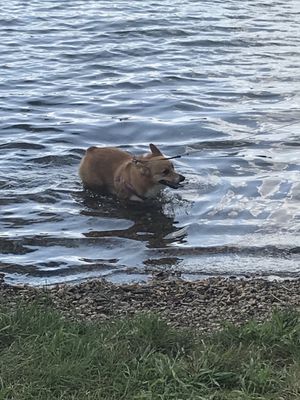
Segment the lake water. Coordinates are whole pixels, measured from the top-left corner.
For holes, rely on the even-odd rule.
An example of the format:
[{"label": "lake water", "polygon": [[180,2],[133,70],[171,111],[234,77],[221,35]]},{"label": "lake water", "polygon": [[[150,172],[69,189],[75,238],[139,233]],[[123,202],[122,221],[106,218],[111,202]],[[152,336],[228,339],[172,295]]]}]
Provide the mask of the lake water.
[{"label": "lake water", "polygon": [[[185,278],[214,275],[231,275],[240,276],[256,274],[268,277],[300,277],[300,110],[300,4],[299,0],[207,1],[122,1],[74,0],[70,2],[59,0],[11,0],[2,4],[0,19],[0,271],[5,273],[7,283],[38,285],[77,281],[102,276],[115,282],[147,279],[153,270],[181,272]],[[85,149],[91,145],[116,146],[136,154],[145,153],[150,142],[156,143],[167,156],[187,154],[175,162],[177,169],[188,178],[184,187],[177,191],[168,189],[159,201],[146,205],[124,205],[112,198],[96,196],[83,191],[78,175],[78,166]]]}]

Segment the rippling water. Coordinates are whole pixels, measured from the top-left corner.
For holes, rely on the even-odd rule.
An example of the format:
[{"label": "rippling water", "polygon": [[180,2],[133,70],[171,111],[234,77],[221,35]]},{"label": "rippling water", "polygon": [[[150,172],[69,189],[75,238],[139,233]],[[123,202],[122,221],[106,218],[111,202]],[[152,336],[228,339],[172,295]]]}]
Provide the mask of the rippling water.
[{"label": "rippling water", "polygon": [[[163,1],[122,1],[74,0],[70,2],[54,0],[12,0],[3,4],[0,19],[1,42],[0,97],[0,217],[0,271],[5,272],[7,282],[41,284],[78,280],[103,275],[114,281],[144,279],[154,269],[181,271],[185,277],[221,274],[229,275],[260,274],[268,276],[296,277],[300,275],[299,203],[300,197],[300,111],[299,27],[300,7],[298,0],[280,1]],[[177,169],[187,176],[187,184],[178,191],[169,190],[158,202],[144,206],[121,205],[113,198],[98,197],[83,191],[77,173],[79,161],[87,147],[93,145],[117,146],[134,153],[145,153],[149,142],[154,142],[168,155],[190,153],[176,162]]]}]

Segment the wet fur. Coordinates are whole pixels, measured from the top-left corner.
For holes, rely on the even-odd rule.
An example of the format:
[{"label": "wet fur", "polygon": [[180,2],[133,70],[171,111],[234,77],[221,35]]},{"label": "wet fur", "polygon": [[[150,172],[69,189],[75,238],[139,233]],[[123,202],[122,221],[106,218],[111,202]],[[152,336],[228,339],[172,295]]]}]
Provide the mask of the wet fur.
[{"label": "wet fur", "polygon": [[185,178],[176,172],[173,165],[160,151],[154,144],[149,145],[151,152],[143,156],[136,157],[126,152],[116,148],[106,148],[90,147],[86,152],[80,164],[79,173],[84,186],[89,189],[113,194],[122,199],[137,201],[142,201],[148,198],[153,198],[157,196],[161,190],[168,186],[176,189]]}]

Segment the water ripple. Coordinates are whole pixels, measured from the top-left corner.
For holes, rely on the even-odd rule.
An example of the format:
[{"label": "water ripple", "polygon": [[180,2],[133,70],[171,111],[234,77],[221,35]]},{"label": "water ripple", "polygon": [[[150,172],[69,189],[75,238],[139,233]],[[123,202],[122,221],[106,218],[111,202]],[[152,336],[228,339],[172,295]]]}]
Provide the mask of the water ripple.
[{"label": "water ripple", "polygon": [[[1,132],[0,137],[0,267],[9,282],[39,284],[81,280],[97,276],[105,276],[115,280],[146,276],[154,269],[175,269],[185,276],[261,274],[265,276],[299,277],[300,216],[299,151],[300,140],[299,105],[300,82],[299,65],[299,24],[300,8],[297,0],[269,2],[207,1],[123,2],[111,3],[77,0],[67,4],[58,0],[21,2],[13,0],[3,4],[0,21],[2,63],[0,73]],[[95,144],[115,146],[140,155],[147,150],[149,142],[156,142],[169,156],[183,154],[175,166],[188,177],[185,186],[177,192],[169,191],[153,204],[142,206],[125,205],[112,198],[106,198],[83,191],[77,173],[79,161],[87,147]]]}]

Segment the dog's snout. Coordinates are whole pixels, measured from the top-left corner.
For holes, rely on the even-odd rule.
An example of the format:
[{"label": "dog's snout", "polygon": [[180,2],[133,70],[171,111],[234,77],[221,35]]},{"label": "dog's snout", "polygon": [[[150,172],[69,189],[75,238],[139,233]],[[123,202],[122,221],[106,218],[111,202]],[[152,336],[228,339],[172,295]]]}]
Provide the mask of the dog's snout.
[{"label": "dog's snout", "polygon": [[179,175],[179,182],[183,182],[185,179],[186,178],[182,175]]}]

